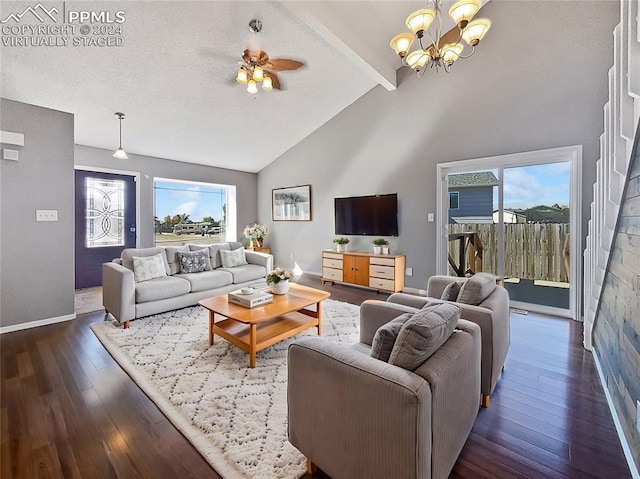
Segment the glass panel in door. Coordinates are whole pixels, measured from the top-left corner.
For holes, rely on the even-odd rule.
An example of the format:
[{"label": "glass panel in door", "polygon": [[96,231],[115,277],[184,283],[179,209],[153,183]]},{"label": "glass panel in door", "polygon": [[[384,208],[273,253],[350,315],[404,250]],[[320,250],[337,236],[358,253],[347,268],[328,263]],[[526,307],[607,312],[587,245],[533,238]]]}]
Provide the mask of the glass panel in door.
[{"label": "glass panel in door", "polygon": [[483,271],[499,275],[498,258],[498,229],[496,224],[498,203],[498,169],[458,173],[451,173],[447,174],[448,196],[448,275],[462,277]]},{"label": "glass panel in door", "polygon": [[540,305],[569,310],[570,293],[569,288],[569,237],[570,215],[569,207],[570,195],[570,162],[561,162],[508,168],[504,168],[504,208],[503,212],[504,230],[504,284],[509,292],[511,301]]}]

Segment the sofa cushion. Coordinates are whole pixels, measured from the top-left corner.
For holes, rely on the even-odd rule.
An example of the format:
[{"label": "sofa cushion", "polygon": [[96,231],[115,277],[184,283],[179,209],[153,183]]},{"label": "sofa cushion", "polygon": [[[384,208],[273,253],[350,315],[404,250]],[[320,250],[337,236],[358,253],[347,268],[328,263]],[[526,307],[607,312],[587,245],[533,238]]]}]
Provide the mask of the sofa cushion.
[{"label": "sofa cushion", "polygon": [[231,268],[220,268],[220,270],[228,272],[232,274],[233,278],[233,283],[238,284],[254,280],[262,279],[266,276],[267,272],[266,268],[262,266],[251,264],[247,264],[245,265],[239,266]]},{"label": "sofa cushion", "polygon": [[452,304],[444,303],[425,308],[417,312],[402,325],[389,359],[389,363],[412,371],[416,369],[446,342],[453,332],[460,316],[460,309]]},{"label": "sofa cushion", "polygon": [[176,256],[176,253],[181,252],[186,252],[190,251],[188,244],[180,247],[173,246],[169,246],[165,247],[165,249],[170,270],[170,275],[174,275],[180,272],[180,265]]},{"label": "sofa cushion", "polygon": [[222,266],[222,262],[219,251],[223,250],[226,251],[230,250],[230,247],[228,243],[221,243],[219,244],[213,244],[208,246],[210,255],[211,263],[213,268],[218,268]]},{"label": "sofa cushion", "polygon": [[127,248],[122,251],[121,255],[122,261],[122,265],[128,269],[132,271],[134,270],[133,265],[133,257],[144,257],[156,255],[161,254],[165,266],[165,270],[168,276],[170,273],[170,271],[166,255],[164,248],[156,247],[149,248]]},{"label": "sofa cushion", "polygon": [[180,273],[182,274],[203,272],[204,271],[211,271],[211,267],[208,248],[202,250],[183,252],[177,252],[176,257],[180,266]]},{"label": "sofa cushion", "polygon": [[461,303],[473,305],[478,305],[488,297],[492,293],[496,286],[496,277],[489,273],[480,272],[475,274],[466,281],[462,286],[456,301]]},{"label": "sofa cushion", "polygon": [[370,354],[373,358],[388,362],[396,340],[399,333],[404,323],[413,316],[413,313],[405,313],[378,328],[373,339]]},{"label": "sofa cushion", "polygon": [[245,254],[245,250],[242,248],[234,250],[220,250],[219,252],[223,268],[231,268],[236,267],[247,264]]},{"label": "sofa cushion", "polygon": [[186,280],[170,276],[155,279],[139,283],[136,283],[135,290],[136,303],[141,303],[165,299],[183,295],[190,292],[190,283]]},{"label": "sofa cushion", "polygon": [[233,277],[230,272],[219,270],[214,270],[212,271],[206,271],[197,273],[183,274],[177,274],[176,277],[189,281],[191,285],[191,292],[197,292],[226,286],[233,283]]},{"label": "sofa cushion", "polygon": [[141,282],[151,280],[155,278],[159,278],[167,275],[162,255],[157,253],[156,255],[141,257],[133,256],[134,282]]},{"label": "sofa cushion", "polygon": [[447,301],[456,301],[463,283],[462,281],[455,281],[450,283],[445,287],[443,291],[440,299]]}]

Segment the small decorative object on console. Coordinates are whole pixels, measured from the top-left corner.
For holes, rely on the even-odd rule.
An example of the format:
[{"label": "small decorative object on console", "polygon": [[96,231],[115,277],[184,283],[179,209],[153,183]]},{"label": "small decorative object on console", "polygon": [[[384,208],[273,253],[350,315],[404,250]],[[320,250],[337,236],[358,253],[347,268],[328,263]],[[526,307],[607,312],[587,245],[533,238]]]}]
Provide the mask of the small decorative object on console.
[{"label": "small decorative object on console", "polygon": [[333,240],[333,241],[336,245],[336,251],[339,252],[346,250],[346,246],[350,241],[350,239],[346,237],[338,237]]},{"label": "small decorative object on console", "polygon": [[383,248],[387,248],[387,252],[384,254],[388,254],[388,247],[389,243],[386,239],[382,238],[379,238],[372,241],[372,242],[374,246],[374,254],[379,254],[381,253]]}]

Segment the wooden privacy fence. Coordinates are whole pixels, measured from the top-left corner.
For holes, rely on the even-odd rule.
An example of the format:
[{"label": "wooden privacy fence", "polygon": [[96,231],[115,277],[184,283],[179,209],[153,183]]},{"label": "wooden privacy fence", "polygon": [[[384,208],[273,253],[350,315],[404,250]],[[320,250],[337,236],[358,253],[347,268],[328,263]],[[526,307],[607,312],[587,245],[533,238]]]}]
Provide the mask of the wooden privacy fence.
[{"label": "wooden privacy fence", "polygon": [[[568,282],[568,246],[569,224],[531,223],[517,223],[515,224],[504,224],[505,258],[505,267],[504,276],[526,279],[562,282]],[[448,233],[476,232],[479,236],[483,247],[483,270],[488,272],[497,273],[497,243],[498,239],[497,224],[449,224]],[[459,257],[459,242],[449,242],[449,255],[455,258]],[[451,268],[449,274],[456,275]]]}]

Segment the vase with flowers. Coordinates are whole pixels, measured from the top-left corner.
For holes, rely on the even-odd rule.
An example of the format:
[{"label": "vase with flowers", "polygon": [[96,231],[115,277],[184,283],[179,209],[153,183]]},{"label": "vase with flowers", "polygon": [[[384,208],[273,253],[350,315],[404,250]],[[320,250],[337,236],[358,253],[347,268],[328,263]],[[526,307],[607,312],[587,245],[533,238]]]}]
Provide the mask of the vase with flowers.
[{"label": "vase with flowers", "polygon": [[279,267],[271,271],[267,274],[266,279],[267,283],[270,287],[271,293],[280,295],[287,293],[289,288],[289,280],[294,276],[291,272]]},{"label": "vase with flowers", "polygon": [[243,232],[245,237],[251,241],[253,247],[262,247],[264,239],[269,232],[269,228],[265,225],[255,223],[252,225],[246,225]]}]

